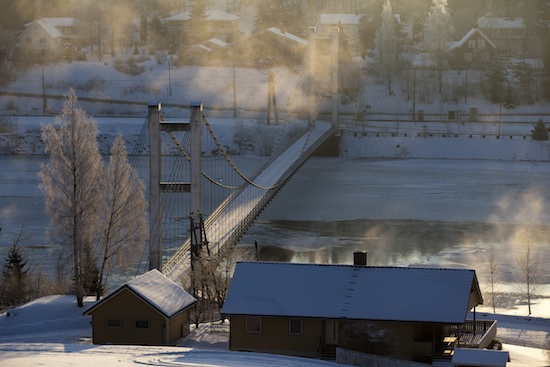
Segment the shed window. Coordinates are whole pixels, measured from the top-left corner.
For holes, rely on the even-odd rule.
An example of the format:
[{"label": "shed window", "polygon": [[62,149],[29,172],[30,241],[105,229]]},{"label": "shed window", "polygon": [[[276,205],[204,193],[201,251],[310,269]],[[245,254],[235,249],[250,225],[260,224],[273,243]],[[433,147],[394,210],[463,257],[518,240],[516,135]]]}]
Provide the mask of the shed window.
[{"label": "shed window", "polygon": [[135,319],[134,324],[135,329],[149,329],[149,320],[136,320]]},{"label": "shed window", "polygon": [[246,317],[245,323],[246,333],[261,333],[262,329],[261,326],[261,318],[259,317]]},{"label": "shed window", "polygon": [[302,335],[303,333],[303,326],[302,319],[290,319],[289,322],[289,334],[292,335]]},{"label": "shed window", "polygon": [[106,327],[109,328],[121,328],[121,319],[119,318],[107,318],[106,321]]}]

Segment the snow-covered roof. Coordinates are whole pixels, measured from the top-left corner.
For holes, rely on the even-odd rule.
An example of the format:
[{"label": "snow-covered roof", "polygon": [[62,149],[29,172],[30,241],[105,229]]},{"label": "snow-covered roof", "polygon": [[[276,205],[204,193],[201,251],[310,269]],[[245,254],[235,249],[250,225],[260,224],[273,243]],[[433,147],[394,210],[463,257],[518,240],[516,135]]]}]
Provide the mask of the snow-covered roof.
[{"label": "snow-covered roof", "polygon": [[[239,16],[232,14],[219,10],[208,10],[205,12],[206,20],[225,21],[235,21],[241,19]],[[189,10],[174,15],[165,19],[167,21],[186,21],[191,19],[191,13]]]},{"label": "snow-covered roof", "polygon": [[506,351],[479,349],[456,348],[451,362],[456,366],[466,366],[489,367],[505,367],[509,358],[509,353]]},{"label": "snow-covered roof", "polygon": [[213,44],[219,47],[223,47],[221,48],[227,47],[228,43],[217,38],[212,38],[208,40],[208,42]]},{"label": "snow-covered roof", "polygon": [[[345,265],[329,265],[259,262],[240,262],[237,266],[221,313],[228,315],[244,315],[338,319],[342,318],[372,320],[420,322],[463,323],[469,310],[470,291],[479,292],[475,270],[455,269],[395,267],[372,267]],[[481,302],[481,294],[477,293]]]},{"label": "snow-covered roof", "polygon": [[27,27],[34,23],[38,24],[41,27],[47,32],[50,37],[55,38],[62,37],[62,32],[56,28],[59,27],[69,27],[78,25],[78,19],[70,17],[66,17],[64,18],[39,18],[32,22],[25,24],[25,27]]},{"label": "snow-covered roof", "polygon": [[343,25],[359,25],[362,15],[352,14],[321,14],[320,19],[321,24],[333,25],[337,25],[340,23]]},{"label": "snow-covered roof", "polygon": [[288,39],[304,45],[307,46],[308,42],[308,41],[295,35],[285,32],[284,32],[277,28],[273,27],[266,29],[266,32],[272,33],[274,34]]},{"label": "snow-covered roof", "polygon": [[517,28],[526,28],[525,24],[522,18],[513,18],[491,17],[482,17],[478,19],[478,28],[500,28],[504,29]]},{"label": "snow-covered roof", "polygon": [[165,316],[169,318],[193,305],[197,300],[182,288],[157,270],[153,269],[133,279],[94,304],[83,313],[88,316],[92,311],[124,289],[128,289],[153,307]]},{"label": "snow-covered roof", "polygon": [[472,28],[460,41],[456,42],[451,45],[450,50],[451,50],[462,47],[472,36],[476,33],[480,34],[491,47],[496,48],[494,44],[480,29],[476,28]]}]

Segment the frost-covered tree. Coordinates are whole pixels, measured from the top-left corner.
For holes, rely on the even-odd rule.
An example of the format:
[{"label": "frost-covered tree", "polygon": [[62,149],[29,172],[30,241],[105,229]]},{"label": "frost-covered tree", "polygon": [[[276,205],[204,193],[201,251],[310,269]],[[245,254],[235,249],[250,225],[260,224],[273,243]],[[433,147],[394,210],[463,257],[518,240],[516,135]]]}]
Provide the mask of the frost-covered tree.
[{"label": "frost-covered tree", "polygon": [[135,169],[128,163],[126,147],[120,134],[113,144],[108,168],[105,175],[106,179],[104,188],[106,203],[106,211],[102,220],[101,235],[98,247],[99,257],[99,274],[98,278],[100,286],[96,295],[99,300],[101,292],[105,287],[108,277],[113,269],[122,269],[126,264],[133,263],[144,250],[147,234],[145,186]]},{"label": "frost-covered tree", "polygon": [[519,282],[521,286],[521,291],[523,292],[528,308],[528,315],[531,315],[532,311],[531,308],[533,300],[536,296],[541,284],[543,274],[542,269],[542,263],[540,257],[536,257],[534,253],[534,245],[528,241],[521,250],[521,254],[516,259],[519,269]]},{"label": "frost-covered tree", "polygon": [[195,0],[192,5],[190,12],[190,17],[189,24],[188,33],[186,37],[187,44],[192,45],[208,39],[210,36],[205,34],[205,30],[204,23],[207,17],[206,13],[210,4],[210,0]]},{"label": "frost-covered tree", "polygon": [[96,122],[77,106],[77,96],[72,88],[66,96],[61,113],[57,116],[55,125],[51,124],[42,126],[42,135],[46,152],[49,156],[49,162],[41,165],[39,176],[41,182],[39,186],[45,195],[45,207],[51,221],[50,236],[55,242],[63,245],[72,261],[74,289],[78,306],[82,308],[86,279],[91,278],[85,272],[89,267],[85,265],[92,263],[93,248],[97,238],[99,220],[104,209],[104,194],[102,185],[103,165],[97,142],[98,127]]},{"label": "frost-covered tree", "polygon": [[392,96],[392,78],[397,69],[399,53],[398,48],[398,36],[395,25],[395,19],[393,15],[390,0],[386,0],[381,14],[381,24],[376,33],[375,44],[378,57],[379,66],[383,72],[387,82],[388,90],[388,94]]},{"label": "frost-covered tree", "polygon": [[447,7],[447,0],[434,0],[424,25],[424,48],[430,53],[436,64],[438,75],[438,89],[440,96],[442,92],[442,83],[443,71],[447,58],[447,44],[450,39],[453,32],[452,19]]},{"label": "frost-covered tree", "polygon": [[497,293],[500,280],[500,263],[498,260],[494,246],[491,246],[488,258],[486,263],[487,271],[486,275],[487,287],[488,293],[489,291],[490,302],[493,309],[493,313],[496,313],[497,298]]}]

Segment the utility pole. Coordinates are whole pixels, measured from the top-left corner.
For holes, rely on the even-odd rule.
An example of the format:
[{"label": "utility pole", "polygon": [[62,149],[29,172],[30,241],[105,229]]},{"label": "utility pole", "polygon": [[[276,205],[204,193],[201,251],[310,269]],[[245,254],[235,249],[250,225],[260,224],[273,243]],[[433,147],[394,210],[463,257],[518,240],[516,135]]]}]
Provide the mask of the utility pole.
[{"label": "utility pole", "polygon": [[236,67],[237,66],[233,65],[233,111],[233,117],[237,117],[237,110],[236,91]]},{"label": "utility pole", "polygon": [[42,83],[42,87],[43,107],[43,116],[45,116],[46,115],[47,101],[45,93],[45,82],[44,65],[45,53],[46,52],[42,51],[42,63],[41,67]]},{"label": "utility pole", "polygon": [[412,108],[413,120],[416,120],[416,69],[413,69],[413,103]]},{"label": "utility pole", "polygon": [[335,134],[335,135],[339,135],[338,112],[338,102],[339,80],[338,70],[339,42],[339,27],[333,27],[331,52],[332,64],[331,80],[332,88],[332,122]]},{"label": "utility pole", "polygon": [[276,101],[274,76],[272,71],[269,72],[268,80],[267,113],[267,125],[270,125],[271,108],[273,104],[274,115],[275,119],[275,123],[278,124],[278,115]]}]

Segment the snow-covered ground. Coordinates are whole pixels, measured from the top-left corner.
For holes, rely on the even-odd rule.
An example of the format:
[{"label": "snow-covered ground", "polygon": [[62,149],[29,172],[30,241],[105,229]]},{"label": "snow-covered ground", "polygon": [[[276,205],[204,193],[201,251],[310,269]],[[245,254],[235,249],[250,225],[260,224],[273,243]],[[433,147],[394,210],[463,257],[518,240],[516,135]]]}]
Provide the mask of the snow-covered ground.
[{"label": "snow-covered ground", "polygon": [[[9,316],[5,312],[0,314],[0,366],[18,367],[37,366],[51,367],[70,366],[137,366],[206,366],[243,367],[282,366],[308,367],[337,366],[336,363],[310,359],[242,352],[229,352],[228,347],[228,332],[210,331],[210,324],[203,324],[175,347],[120,346],[91,344],[91,320],[89,316],[82,316],[83,308],[77,307],[73,296],[48,296],[11,310]],[[508,367],[540,367],[547,366],[543,350],[504,343],[504,350],[509,351],[511,359]],[[509,325],[513,325],[518,328],[519,339],[527,342],[534,327],[527,318],[517,318],[509,321]],[[94,298],[86,298],[84,309],[94,302]]]}]

